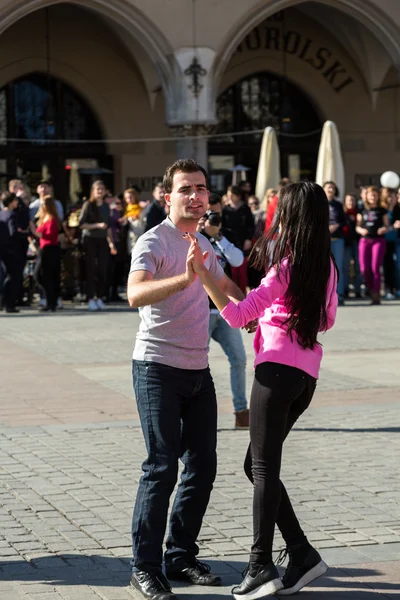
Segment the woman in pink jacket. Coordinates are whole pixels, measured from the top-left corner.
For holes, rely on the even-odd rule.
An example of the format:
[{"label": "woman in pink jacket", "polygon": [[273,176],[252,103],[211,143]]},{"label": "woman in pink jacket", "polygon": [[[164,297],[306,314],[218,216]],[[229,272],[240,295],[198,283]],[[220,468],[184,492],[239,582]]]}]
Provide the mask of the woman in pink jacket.
[{"label": "woman in pink jacket", "polygon": [[[258,325],[254,341],[255,355],[255,374],[250,403],[250,445],[245,464],[246,474],[254,485],[253,508],[253,528],[254,540],[246,574],[242,583],[231,590],[234,598],[253,600],[270,594],[289,595],[297,592],[328,569],[318,553],[310,544],[302,530],[280,476],[283,442],[300,415],[308,408],[315,391],[322,355],[322,348],[317,338],[318,333],[328,331],[334,324],[338,301],[336,292],[337,269],[330,251],[329,210],[327,198],[322,188],[315,183],[303,182],[286,186],[282,191],[275,221],[266,237],[262,238],[254,255],[256,268],[264,267],[266,274],[259,287],[251,291],[244,301],[238,302],[232,301],[222,292],[204,265],[204,258],[196,240],[190,236],[191,245],[188,254],[188,263],[199,277],[205,289],[227,322],[233,327],[241,328],[258,318]],[[290,560],[282,581],[272,560],[272,549],[275,524],[277,524],[285,541]]]}]

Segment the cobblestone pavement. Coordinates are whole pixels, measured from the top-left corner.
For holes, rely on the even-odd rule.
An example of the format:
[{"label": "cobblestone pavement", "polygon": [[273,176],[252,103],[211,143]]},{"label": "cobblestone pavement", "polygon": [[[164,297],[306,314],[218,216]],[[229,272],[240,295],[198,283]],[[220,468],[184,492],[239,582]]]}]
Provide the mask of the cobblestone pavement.
[{"label": "cobblestone pavement", "polygon": [[[0,313],[1,402],[0,415],[0,600],[25,598],[42,600],[131,599],[135,594],[129,589],[130,521],[144,447],[133,400],[129,362],[139,315],[116,306],[102,314],[88,314],[81,308],[67,307],[62,314],[38,316],[33,310],[13,317]],[[286,443],[282,475],[308,537],[333,567],[319,582],[302,594],[304,598],[348,598],[400,597],[400,393],[399,373],[400,353],[400,304],[388,303],[380,307],[350,305],[340,310],[336,328],[324,337],[325,360],[314,404],[298,423]],[[229,595],[230,586],[240,580],[251,541],[251,487],[243,475],[242,463],[248,441],[248,432],[232,431],[232,410],[227,363],[218,345],[212,344],[210,357],[219,399],[219,466],[217,480],[200,538],[200,553],[223,578],[223,588],[182,588],[177,590],[183,600],[201,594],[209,600],[218,595]],[[244,336],[248,356],[248,390],[251,386],[252,336]],[[284,544],[276,535],[275,550]]]}]

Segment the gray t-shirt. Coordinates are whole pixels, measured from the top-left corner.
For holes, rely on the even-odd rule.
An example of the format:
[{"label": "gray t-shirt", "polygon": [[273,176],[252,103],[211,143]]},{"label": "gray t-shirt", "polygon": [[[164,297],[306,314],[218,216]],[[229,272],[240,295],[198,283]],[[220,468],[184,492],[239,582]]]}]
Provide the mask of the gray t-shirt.
[{"label": "gray t-shirt", "polygon": [[[183,290],[156,304],[145,306],[139,309],[141,320],[132,359],[160,363],[182,369],[194,370],[207,368],[208,364],[208,344],[209,304],[207,295],[200,281],[197,279]],[[151,272],[155,281],[183,274],[186,270],[186,260],[190,242],[182,237],[182,233],[168,218],[160,224],[141,236],[133,249],[130,273],[143,270]],[[206,260],[206,265],[212,275],[218,280],[224,277],[224,273],[208,240],[198,232],[196,236],[203,251],[208,251],[209,255]]]}]

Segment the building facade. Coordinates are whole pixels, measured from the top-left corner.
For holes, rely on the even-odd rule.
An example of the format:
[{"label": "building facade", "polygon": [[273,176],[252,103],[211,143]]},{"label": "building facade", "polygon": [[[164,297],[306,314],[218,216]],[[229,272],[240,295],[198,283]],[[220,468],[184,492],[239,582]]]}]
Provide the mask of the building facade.
[{"label": "building facade", "polygon": [[77,0],[69,2],[54,0],[0,0],[0,170],[4,181],[14,175],[23,176],[33,188],[45,168],[54,181],[57,195],[67,201],[69,170],[73,161],[78,163],[84,190],[97,175],[118,191],[135,183],[147,194],[168,164],[178,157],[191,156],[210,166],[214,189],[221,190],[231,177],[229,169],[240,162],[249,168],[248,177],[255,181],[262,129],[270,124],[277,130],[281,156],[281,173],[296,178],[314,177],[321,127],[328,118],[336,123],[341,138],[348,191],[354,191],[359,185],[376,182],[384,170],[400,170],[399,96],[400,42],[400,3],[396,0]]}]

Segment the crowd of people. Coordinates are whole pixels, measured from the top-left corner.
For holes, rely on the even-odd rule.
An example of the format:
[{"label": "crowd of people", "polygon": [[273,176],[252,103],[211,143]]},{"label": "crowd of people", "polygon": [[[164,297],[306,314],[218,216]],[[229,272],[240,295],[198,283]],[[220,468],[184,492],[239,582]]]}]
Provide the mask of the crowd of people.
[{"label": "crowd of people", "polygon": [[161,222],[167,214],[162,183],[155,185],[152,201],[142,200],[137,189],[129,188],[120,196],[113,195],[102,181],[95,181],[92,185],[89,198],[70,209],[66,214],[62,203],[54,197],[51,182],[44,180],[39,183],[36,190],[37,198],[33,199],[22,181],[16,179],[9,182],[8,191],[2,193],[0,200],[0,288],[1,306],[9,313],[18,313],[21,306],[32,305],[35,291],[39,294],[38,309],[42,312],[54,312],[62,307],[62,298],[85,300],[90,311],[103,310],[107,301],[120,302],[119,289],[125,289],[131,251],[140,235]]},{"label": "crowd of people", "polygon": [[[346,299],[370,297],[373,305],[381,304],[381,298],[390,301],[400,297],[400,191],[368,185],[361,188],[359,197],[354,193],[345,194],[343,204],[338,200],[339,191],[335,182],[324,182],[323,188],[328,199],[330,216],[331,249],[340,273],[338,285],[339,305],[343,305]],[[243,182],[239,188],[229,187],[223,200],[227,205],[224,231],[227,231],[227,238],[234,233],[229,228],[229,216],[234,208],[240,206],[243,214],[246,202],[253,216],[253,235],[251,245],[241,240],[244,253],[262,236],[269,232],[273,225],[282,189],[290,183],[290,179],[285,178],[280,181],[278,189],[268,189],[262,201],[252,194],[248,182]],[[259,285],[263,273],[254,269],[253,261],[246,262],[241,272],[243,279],[233,278],[241,289],[253,289]],[[242,236],[245,235],[247,223],[242,218]],[[240,189],[241,204],[236,196]]]},{"label": "crowd of people", "polygon": [[[8,191],[3,193],[0,200],[0,304],[9,313],[19,312],[20,306],[32,305],[35,291],[39,295],[38,310],[46,312],[62,308],[62,298],[86,301],[89,311],[105,310],[105,303],[121,301],[120,291],[125,289],[132,250],[142,234],[162,222],[169,213],[162,182],[155,184],[151,200],[143,200],[138,188],[129,188],[118,196],[109,191],[101,180],[94,182],[88,199],[73,207],[66,213],[62,203],[54,197],[50,181],[41,181],[37,187],[35,200],[21,180],[10,180]],[[343,204],[338,200],[339,190],[334,182],[326,182],[323,187],[328,198],[330,214],[331,249],[339,269],[338,293],[340,306],[348,299],[369,296],[373,304],[380,304],[382,298],[392,300],[400,297],[400,195],[394,190],[363,186],[359,197],[351,193],[345,195]],[[209,212],[220,214],[219,232],[243,254],[243,261],[229,266],[229,275],[244,293],[258,286],[264,274],[253,266],[248,258],[257,240],[268,232],[273,224],[281,191],[291,180],[283,178],[276,189],[268,189],[264,197],[259,199],[252,192],[251,184],[246,180],[229,187],[221,198],[211,194]],[[198,229],[204,228],[205,219],[201,220]]]}]

